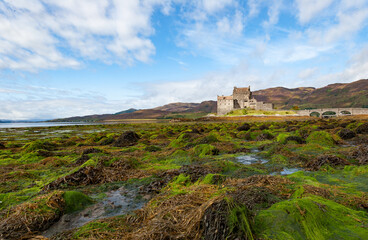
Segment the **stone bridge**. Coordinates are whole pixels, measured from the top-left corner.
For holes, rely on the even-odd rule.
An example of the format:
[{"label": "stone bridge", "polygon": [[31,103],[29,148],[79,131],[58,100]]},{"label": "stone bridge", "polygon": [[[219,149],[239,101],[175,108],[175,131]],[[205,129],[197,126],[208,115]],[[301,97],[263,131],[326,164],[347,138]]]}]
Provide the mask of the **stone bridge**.
[{"label": "stone bridge", "polygon": [[297,111],[298,115],[303,116],[314,116],[321,117],[340,116],[359,115],[368,115],[368,108],[324,108],[320,109],[315,109],[301,110]]}]

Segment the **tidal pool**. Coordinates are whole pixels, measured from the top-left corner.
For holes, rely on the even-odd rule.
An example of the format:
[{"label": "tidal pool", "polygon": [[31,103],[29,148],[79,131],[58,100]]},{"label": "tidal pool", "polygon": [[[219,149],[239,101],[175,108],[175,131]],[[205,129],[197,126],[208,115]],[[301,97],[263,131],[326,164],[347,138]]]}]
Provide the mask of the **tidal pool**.
[{"label": "tidal pool", "polygon": [[240,163],[247,165],[248,165],[257,163],[262,164],[269,162],[266,160],[251,154],[252,155],[245,155],[236,157],[236,160]]},{"label": "tidal pool", "polygon": [[138,195],[137,190],[128,190],[124,187],[119,188],[119,189],[112,191],[106,193],[107,196],[101,201],[88,207],[81,211],[69,214],[64,214],[60,219],[60,220],[50,227],[48,230],[44,231],[42,235],[46,237],[50,237],[58,233],[80,227],[93,220],[116,216],[126,214],[134,210],[141,209],[148,200]]}]

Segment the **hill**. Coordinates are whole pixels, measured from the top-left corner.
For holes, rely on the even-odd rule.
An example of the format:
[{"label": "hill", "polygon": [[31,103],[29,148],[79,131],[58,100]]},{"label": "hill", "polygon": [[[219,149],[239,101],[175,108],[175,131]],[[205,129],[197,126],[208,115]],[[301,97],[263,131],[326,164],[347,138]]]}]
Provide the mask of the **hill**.
[{"label": "hill", "polygon": [[121,111],[114,114],[117,115],[125,113],[131,113],[137,111],[138,111],[138,109],[130,108],[130,109],[123,111]]},{"label": "hill", "polygon": [[216,101],[205,101],[201,103],[172,103],[162,106],[151,109],[143,109],[139,110],[135,109],[130,109],[112,114],[93,115],[83,116],[79,116],[67,118],[59,119],[51,120],[57,122],[80,122],[78,121],[90,122],[112,120],[137,119],[163,119],[178,118],[182,117],[189,118],[199,117],[207,115],[209,113],[215,113],[216,111],[217,105]]},{"label": "hill", "polygon": [[282,109],[289,109],[294,106],[299,106],[300,109],[307,108],[341,107],[368,107],[368,79],[361,80],[350,83],[339,83],[331,84],[321,88],[305,87],[291,89],[280,87],[266,89],[253,92],[253,95],[257,100],[274,103],[275,107]]}]

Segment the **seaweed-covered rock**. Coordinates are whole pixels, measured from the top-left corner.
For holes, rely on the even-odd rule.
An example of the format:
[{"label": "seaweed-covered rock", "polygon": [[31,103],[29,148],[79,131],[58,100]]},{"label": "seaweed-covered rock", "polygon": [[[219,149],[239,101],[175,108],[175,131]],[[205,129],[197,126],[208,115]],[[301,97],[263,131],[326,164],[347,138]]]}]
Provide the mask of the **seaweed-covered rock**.
[{"label": "seaweed-covered rock", "polygon": [[320,126],[317,128],[320,130],[327,130],[334,129],[336,126],[333,124],[324,124]]},{"label": "seaweed-covered rock", "polygon": [[256,141],[272,140],[274,137],[272,134],[268,133],[262,133],[256,137]]},{"label": "seaweed-covered rock", "polygon": [[178,170],[179,174],[182,174],[189,175],[192,182],[194,182],[201,178],[205,177],[207,174],[214,173],[209,167],[201,165],[186,165],[182,167]]},{"label": "seaweed-covered rock", "polygon": [[193,128],[192,128],[190,132],[192,133],[201,134],[202,131],[203,133],[203,129]]},{"label": "seaweed-covered rock", "polygon": [[235,240],[243,240],[254,239],[253,236],[248,218],[247,208],[239,206],[232,203],[227,200],[223,199],[223,200],[215,202],[205,210],[205,212],[201,222],[201,227],[203,230],[202,239],[207,240],[220,240],[224,239]]},{"label": "seaweed-covered rock", "polygon": [[318,144],[324,146],[330,147],[336,144],[335,143],[335,142],[331,135],[327,132],[323,131],[315,131],[310,134],[306,140],[307,143],[313,143]]},{"label": "seaweed-covered rock", "polygon": [[251,151],[250,149],[246,148],[238,148],[234,149],[226,152],[230,154],[243,153],[250,153]]},{"label": "seaweed-covered rock", "polygon": [[368,132],[368,122],[366,123],[365,123],[361,125],[356,128],[356,132],[359,134],[367,134]]},{"label": "seaweed-covered rock", "polygon": [[150,152],[154,152],[161,151],[161,148],[157,146],[154,145],[150,145],[144,148],[146,149],[143,150]]},{"label": "seaweed-covered rock", "polygon": [[236,191],[232,192],[231,193],[232,198],[233,197],[235,201],[244,205],[250,210],[254,210],[263,209],[267,208],[276,203],[283,200],[274,194],[267,188],[263,186],[249,186],[251,187],[237,189]]},{"label": "seaweed-covered rock", "polygon": [[203,178],[209,174],[217,172],[216,170],[204,165],[186,165],[178,169],[173,169],[167,170],[158,174],[157,175],[157,179],[156,179],[149,184],[141,187],[140,189],[140,193],[148,194],[155,193],[159,193],[161,189],[167,185],[167,183],[171,181],[176,177],[181,174],[183,174],[190,177],[191,182],[195,182],[201,178]]},{"label": "seaweed-covered rock", "polygon": [[146,194],[159,193],[162,188],[166,186],[168,182],[169,182],[177,176],[180,175],[179,170],[177,169],[169,169],[171,170],[167,170],[158,174],[157,175],[157,179],[156,179],[149,184],[141,187],[140,188],[139,192],[142,194]]},{"label": "seaweed-covered rock", "polygon": [[289,136],[285,138],[284,142],[286,143],[290,141],[294,141],[299,144],[303,144],[307,142],[305,140],[298,136]]},{"label": "seaweed-covered rock", "polygon": [[61,217],[65,208],[65,202],[62,196],[63,192],[57,191],[36,198],[30,201],[21,204],[15,207],[10,211],[8,216],[0,221],[0,239],[27,239],[37,232],[41,232],[47,229]]},{"label": "seaweed-covered rock", "polygon": [[102,170],[93,166],[86,166],[88,167],[84,167],[73,173],[64,177],[62,177],[50,183],[42,189],[47,191],[50,190],[63,188],[65,186],[73,186],[86,185],[95,184],[100,182],[102,178]]},{"label": "seaweed-covered rock", "polygon": [[211,155],[217,155],[219,154],[219,150],[215,147],[209,144],[201,144],[196,146],[192,149],[192,153],[196,156],[201,157],[199,158],[205,157]]},{"label": "seaweed-covered rock", "polygon": [[251,128],[250,124],[246,123],[245,123],[236,129],[239,131],[247,131]]},{"label": "seaweed-covered rock", "polygon": [[299,128],[293,125],[289,125],[285,127],[285,131],[288,132],[293,132],[297,130]]},{"label": "seaweed-covered rock", "polygon": [[255,233],[263,239],[351,239],[365,239],[368,234],[368,229],[364,226],[368,219],[366,213],[354,210],[332,201],[315,196],[291,199],[274,204],[270,208],[260,211],[255,218],[254,225]]},{"label": "seaweed-covered rock", "polygon": [[269,129],[269,125],[265,124],[263,124],[259,126],[260,131],[261,130],[265,130]]},{"label": "seaweed-covered rock", "polygon": [[[200,135],[195,133],[189,132],[186,132],[182,133],[174,140],[168,145],[171,147],[176,148],[185,147],[189,148],[193,146],[193,141],[202,135]],[[188,146],[189,145],[191,146]]]},{"label": "seaweed-covered rock", "polygon": [[113,146],[116,147],[123,147],[132,146],[136,144],[140,138],[134,131],[127,131],[120,135],[119,138],[114,142]]},{"label": "seaweed-covered rock", "polygon": [[83,150],[82,155],[85,155],[95,153],[101,153],[102,151],[101,149],[95,148],[87,148]]},{"label": "seaweed-covered rock", "polygon": [[353,151],[351,155],[358,160],[360,165],[363,165],[368,164],[368,145],[360,145]]},{"label": "seaweed-covered rock", "polygon": [[345,140],[353,138],[356,136],[355,132],[354,132],[349,129],[343,128],[345,129],[340,130],[338,133],[338,134],[340,138]]},{"label": "seaweed-covered rock", "polygon": [[76,162],[71,165],[78,166],[79,166],[83,164],[90,159],[90,158],[88,154],[97,153],[103,152],[102,151],[101,149],[93,148],[86,148],[88,149],[84,149],[81,156],[75,161]]},{"label": "seaweed-covered rock", "polygon": [[42,140],[36,140],[25,145],[23,148],[25,151],[26,152],[35,152],[39,150],[52,151],[56,149],[57,144],[54,143],[49,140],[44,140],[40,139]]},{"label": "seaweed-covered rock", "polygon": [[197,142],[197,144],[208,144],[216,142],[219,142],[218,138],[213,134],[210,134],[208,135],[198,139]]},{"label": "seaweed-covered rock", "polygon": [[341,166],[350,164],[349,162],[337,156],[333,155],[320,155],[315,159],[311,161],[306,164],[307,169],[316,171],[320,169],[323,165],[327,164],[331,166],[336,166],[340,165]]}]

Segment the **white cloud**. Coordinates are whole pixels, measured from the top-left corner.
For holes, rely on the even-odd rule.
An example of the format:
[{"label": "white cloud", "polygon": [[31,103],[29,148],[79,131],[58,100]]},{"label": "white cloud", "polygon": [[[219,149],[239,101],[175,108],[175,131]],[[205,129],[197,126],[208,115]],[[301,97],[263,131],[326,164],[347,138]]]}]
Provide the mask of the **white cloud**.
[{"label": "white cloud", "polygon": [[13,93],[11,94],[18,93],[23,93],[23,91],[14,90],[12,89],[0,88],[0,94],[3,93]]},{"label": "white cloud", "polygon": [[368,8],[364,8],[352,12],[344,13],[340,13],[338,14],[339,24],[333,26],[329,29],[327,31],[325,34],[324,38],[326,42],[332,42],[336,40],[336,39],[345,38],[351,38],[355,33],[361,29],[367,24],[366,21],[368,18]]},{"label": "white cloud", "polygon": [[248,9],[249,7],[249,11],[248,15],[250,18],[258,15],[259,13],[259,8],[261,4],[264,1],[262,0],[248,0],[247,3]]},{"label": "white cloud", "polygon": [[296,0],[296,2],[299,14],[299,21],[304,24],[304,23],[308,23],[310,21],[315,17],[322,11],[331,5],[331,3],[335,0]]},{"label": "white cloud", "polygon": [[274,0],[270,6],[268,10],[268,17],[269,17],[268,21],[264,22],[264,26],[267,27],[269,27],[273,25],[277,24],[277,23],[279,19],[279,15],[282,7],[283,1],[281,0]]},{"label": "white cloud", "polygon": [[319,68],[313,67],[315,68],[308,68],[303,70],[299,72],[298,77],[303,80],[306,80],[312,77],[317,73],[318,69]]},{"label": "white cloud", "polygon": [[72,0],[8,0],[0,3],[0,68],[7,69],[35,71],[35,70],[65,67],[78,67],[83,63],[78,58],[100,60],[108,63],[131,64],[136,61],[147,62],[155,52],[155,48],[149,38],[154,32],[150,18],[156,6],[163,6],[163,13],[169,13],[171,0],[132,0],[128,1],[112,0],[102,0],[98,1],[80,0],[76,1]]},{"label": "white cloud", "polygon": [[252,90],[254,90],[283,85],[284,81],[288,79],[286,71],[283,69],[269,69],[257,70],[250,67],[249,63],[243,63],[223,71],[214,71],[206,74],[199,78],[186,81],[174,81],[155,83],[149,83],[145,84],[145,93],[141,98],[134,101],[137,106],[150,108],[174,102],[199,102],[209,100],[216,100],[216,95],[231,95],[234,86],[242,87],[250,85]]},{"label": "white cloud", "polygon": [[[236,36],[240,36],[242,33],[244,27],[243,22],[243,16],[241,12],[237,11],[236,12],[233,18],[231,19],[227,18],[229,17],[224,17],[218,21],[216,22],[218,32],[224,34],[230,34]],[[229,37],[229,35],[226,36]]]},{"label": "white cloud", "polygon": [[[245,52],[249,52],[250,48],[246,45],[246,40],[244,36],[245,18],[243,9],[236,0],[232,1],[200,1],[189,7],[181,10],[182,18],[183,21],[177,39],[177,45],[187,50],[187,53],[197,56],[203,56],[224,64],[229,65],[238,64],[241,59],[245,56]],[[213,14],[215,10],[217,14]]]},{"label": "white cloud", "polygon": [[342,7],[345,8],[357,8],[365,6],[368,4],[367,0],[342,0]]},{"label": "white cloud", "polygon": [[185,29],[184,29],[179,38],[178,43],[181,46],[187,49],[191,53],[198,55],[207,57],[223,64],[228,65],[234,65],[239,63],[248,53],[252,51],[252,48],[247,44],[247,40],[235,32],[231,32],[226,34],[225,30],[234,31],[226,28],[219,29],[218,26],[212,26],[202,23],[198,23],[193,26],[192,25]]},{"label": "white cloud", "polygon": [[217,12],[218,11],[222,10],[226,7],[235,3],[234,2],[233,0],[202,0],[198,2],[202,5],[202,6],[204,10],[208,13],[212,14]]},{"label": "white cloud", "polygon": [[318,82],[324,84],[324,83],[343,82],[350,82],[362,79],[368,79],[368,46],[364,48],[363,48],[352,56],[350,60],[347,64],[346,68],[341,70],[334,73],[324,75],[320,77],[319,76]]},{"label": "white cloud", "polygon": [[332,45],[321,46],[317,47],[303,43],[298,43],[287,41],[268,46],[268,50],[265,54],[264,61],[265,64],[276,65],[280,64],[280,62],[284,64],[313,59],[333,49]]},{"label": "white cloud", "polygon": [[59,98],[61,99],[41,100],[24,100],[20,105],[18,101],[7,100],[9,101],[2,101],[0,108],[0,119],[24,120],[31,119],[50,119],[66,117],[108,113],[113,113],[122,110],[122,105],[118,103],[113,102],[89,99],[71,98]]}]

